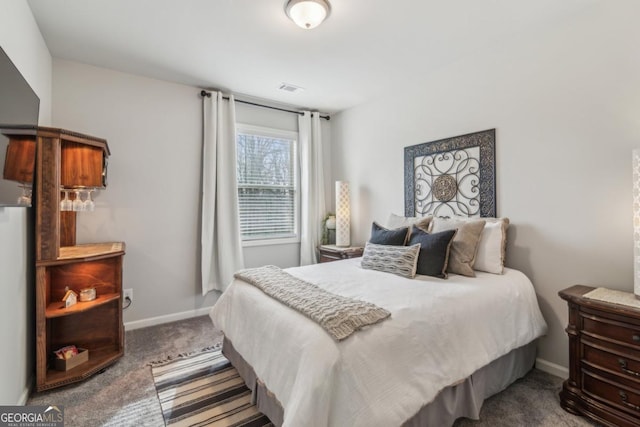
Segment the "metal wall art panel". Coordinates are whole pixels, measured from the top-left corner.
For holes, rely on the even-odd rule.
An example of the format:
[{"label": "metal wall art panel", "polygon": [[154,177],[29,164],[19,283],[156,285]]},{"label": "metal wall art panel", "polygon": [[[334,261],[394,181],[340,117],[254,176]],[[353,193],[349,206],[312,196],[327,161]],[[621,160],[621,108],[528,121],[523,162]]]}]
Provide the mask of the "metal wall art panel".
[{"label": "metal wall art panel", "polygon": [[424,216],[430,214],[437,216],[496,217],[495,144],[495,129],[483,131],[405,147],[405,216]]}]

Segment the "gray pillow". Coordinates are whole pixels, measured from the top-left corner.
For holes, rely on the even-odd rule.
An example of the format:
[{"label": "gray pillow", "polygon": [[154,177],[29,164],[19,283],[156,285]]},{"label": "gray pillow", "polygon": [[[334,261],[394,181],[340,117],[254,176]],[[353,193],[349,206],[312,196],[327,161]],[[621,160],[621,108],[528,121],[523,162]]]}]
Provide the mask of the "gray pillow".
[{"label": "gray pillow", "polygon": [[[473,267],[475,271],[482,271],[497,274],[503,274],[504,267],[506,256],[506,251],[507,231],[510,222],[508,218],[504,217],[500,218],[483,217],[486,223],[480,237]],[[477,220],[477,218],[459,217],[453,217],[456,219],[467,222]]]},{"label": "gray pillow", "polygon": [[485,225],[486,220],[469,221],[465,221],[447,218],[443,218],[435,217],[431,223],[430,232],[435,233],[454,229],[458,230],[452,241],[447,271],[451,273],[459,274],[471,277],[475,277],[474,266],[478,244],[480,237]]},{"label": "gray pillow", "polygon": [[409,232],[409,227],[403,227],[391,230],[385,228],[373,221],[371,232],[370,242],[375,244],[388,245],[398,245],[403,246],[408,240]]},{"label": "gray pillow", "polygon": [[361,267],[365,269],[369,269],[392,273],[401,276],[411,278],[415,277],[416,273],[418,257],[421,245],[417,244],[409,246],[380,245],[367,242],[364,251],[361,261]]},{"label": "gray pillow", "polygon": [[412,228],[409,244],[413,244],[420,243],[421,247],[419,253],[417,267],[417,274],[426,275],[442,278],[448,278],[446,273],[452,240],[457,230],[449,230],[437,233],[428,233],[414,225]]}]

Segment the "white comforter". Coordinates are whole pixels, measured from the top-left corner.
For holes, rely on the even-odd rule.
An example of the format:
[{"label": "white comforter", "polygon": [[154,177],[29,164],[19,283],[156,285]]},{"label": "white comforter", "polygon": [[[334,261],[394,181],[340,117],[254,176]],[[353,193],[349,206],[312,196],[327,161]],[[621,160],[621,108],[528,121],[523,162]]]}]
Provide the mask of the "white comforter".
[{"label": "white comforter", "polygon": [[237,280],[225,291],[212,309],[211,316],[215,326],[221,329],[245,360],[252,365],[257,375],[276,396],[284,408],[284,426],[368,426],[398,426],[418,412],[422,406],[434,399],[440,390],[465,378],[484,365],[514,349],[530,342],[546,332],[546,324],[540,312],[532,284],[526,276],[517,270],[505,269],[504,276],[478,272],[476,279],[451,274],[446,281],[421,275],[412,280],[386,273],[362,269],[359,258],[337,262],[287,269],[289,273],[338,294],[371,302],[390,311],[391,318],[356,333],[342,342],[336,342],[319,326],[301,314],[272,299],[253,286]]}]

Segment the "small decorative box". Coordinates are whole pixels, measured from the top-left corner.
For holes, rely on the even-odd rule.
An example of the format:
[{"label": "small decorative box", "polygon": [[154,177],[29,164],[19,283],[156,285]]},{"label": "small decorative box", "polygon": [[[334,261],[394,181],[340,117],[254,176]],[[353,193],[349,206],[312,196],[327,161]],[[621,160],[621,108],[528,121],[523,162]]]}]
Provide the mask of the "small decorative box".
[{"label": "small decorative box", "polygon": [[68,359],[62,359],[54,358],[54,368],[59,371],[67,371],[79,365],[88,361],[88,357],[89,353],[88,349],[78,348],[78,354]]},{"label": "small decorative box", "polygon": [[96,289],[92,287],[93,288],[88,288],[81,290],[79,295],[79,299],[81,302],[92,301],[96,299]]}]

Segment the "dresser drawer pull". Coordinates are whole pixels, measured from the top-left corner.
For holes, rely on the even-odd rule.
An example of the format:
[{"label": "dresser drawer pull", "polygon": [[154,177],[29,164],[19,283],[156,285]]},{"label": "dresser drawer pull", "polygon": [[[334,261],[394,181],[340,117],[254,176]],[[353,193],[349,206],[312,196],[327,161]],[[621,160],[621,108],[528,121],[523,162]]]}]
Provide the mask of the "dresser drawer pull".
[{"label": "dresser drawer pull", "polygon": [[638,372],[628,369],[627,365],[627,361],[621,358],[618,359],[618,360],[621,370],[627,374],[635,376],[640,377],[640,372]]},{"label": "dresser drawer pull", "polygon": [[632,336],[632,340],[635,342],[640,342],[640,335],[635,334]]},{"label": "dresser drawer pull", "polygon": [[628,402],[628,397],[626,393],[622,391],[619,391],[619,396],[621,397],[622,403],[626,406],[635,410],[636,411],[640,411],[640,406],[638,406]]}]

